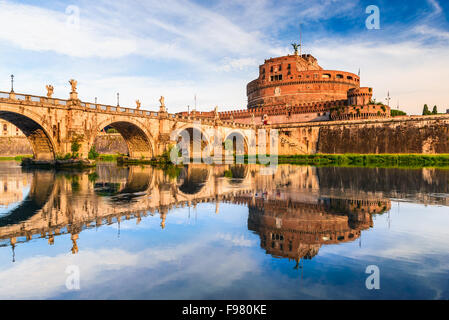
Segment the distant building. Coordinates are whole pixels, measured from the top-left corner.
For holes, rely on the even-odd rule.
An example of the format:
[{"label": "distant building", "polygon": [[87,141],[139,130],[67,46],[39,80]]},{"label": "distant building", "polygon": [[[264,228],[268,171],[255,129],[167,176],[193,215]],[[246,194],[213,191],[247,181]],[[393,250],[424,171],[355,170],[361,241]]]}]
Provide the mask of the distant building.
[{"label": "distant building", "polygon": [[10,137],[23,136],[23,134],[17,127],[10,123],[6,121],[0,119],[0,137]]},{"label": "distant building", "polygon": [[[390,107],[379,103],[372,102],[373,90],[368,87],[360,87],[360,77],[355,74],[343,71],[325,70],[319,65],[316,58],[309,54],[299,55],[296,49],[294,54],[265,60],[264,64],[259,66],[259,77],[248,84],[247,89],[248,104],[246,109],[214,113],[213,111],[190,113],[196,117],[213,118],[247,124],[283,124],[316,121],[348,120],[382,118],[390,118]],[[187,116],[187,111],[180,114]]]},{"label": "distant building", "polygon": [[446,113],[449,114],[449,109],[448,110],[447,108]]}]

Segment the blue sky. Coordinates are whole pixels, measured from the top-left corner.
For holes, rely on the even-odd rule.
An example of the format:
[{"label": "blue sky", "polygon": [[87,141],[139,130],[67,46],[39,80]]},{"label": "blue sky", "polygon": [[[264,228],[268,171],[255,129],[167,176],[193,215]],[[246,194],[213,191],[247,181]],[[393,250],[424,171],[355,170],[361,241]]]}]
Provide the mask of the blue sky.
[{"label": "blue sky", "polygon": [[[302,22],[304,51],[313,54],[324,69],[352,71],[356,73],[361,69],[362,85],[373,87],[376,99],[384,101],[389,90],[392,98],[391,106],[397,107],[398,102],[408,113],[421,113],[423,103],[438,105],[441,110],[449,109],[449,29],[447,19],[449,4],[442,0],[400,1],[346,1],[334,0],[312,1],[254,1],[232,0],[220,1],[156,0],[116,2],[106,1],[0,1],[0,90],[8,91],[10,87],[9,74],[16,76],[15,91],[45,95],[45,84],[54,84],[56,97],[67,98],[70,90],[68,79],[77,78],[80,98],[85,101],[93,101],[96,96],[101,103],[116,104],[116,93],[120,91],[121,105],[134,106],[135,99],[140,99],[145,109],[157,109],[159,95],[165,95],[169,112],[179,112],[194,104],[194,94],[198,97],[198,110],[210,110],[217,105],[223,110],[246,108],[246,84],[257,77],[258,67],[266,58],[291,53],[290,43],[299,39],[298,25]],[[367,30],[365,8],[370,5],[377,5],[380,10],[380,30]],[[79,9],[79,21],[75,13]]]}]

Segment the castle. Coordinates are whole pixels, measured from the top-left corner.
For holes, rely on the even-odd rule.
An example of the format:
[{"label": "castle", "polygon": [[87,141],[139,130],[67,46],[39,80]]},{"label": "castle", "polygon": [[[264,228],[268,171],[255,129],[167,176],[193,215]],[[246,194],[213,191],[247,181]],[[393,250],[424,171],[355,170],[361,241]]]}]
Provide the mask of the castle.
[{"label": "castle", "polygon": [[[240,110],[220,112],[192,112],[195,117],[218,118],[222,120],[230,120],[239,123],[260,125],[265,124],[276,124],[318,121],[367,119],[390,117],[390,106],[372,102],[373,89],[366,87],[360,87],[360,76],[349,72],[330,70],[324,70],[318,63],[317,59],[309,54],[299,54],[295,48],[295,54],[265,60],[264,64],[259,66],[259,77],[247,84],[247,92],[248,104],[246,110]],[[187,111],[182,113],[184,115],[188,115]]]}]

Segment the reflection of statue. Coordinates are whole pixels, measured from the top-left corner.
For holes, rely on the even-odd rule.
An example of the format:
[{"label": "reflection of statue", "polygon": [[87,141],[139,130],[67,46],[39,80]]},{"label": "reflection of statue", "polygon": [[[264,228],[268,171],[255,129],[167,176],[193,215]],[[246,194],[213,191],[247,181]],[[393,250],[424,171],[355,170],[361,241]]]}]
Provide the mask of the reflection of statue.
[{"label": "reflection of statue", "polygon": [[52,96],[54,92],[54,87],[51,85],[46,85],[47,92],[47,96],[48,98],[52,98]]},{"label": "reflection of statue", "polygon": [[79,249],[78,248],[77,242],[76,242],[79,236],[77,235],[79,234],[72,234],[71,238],[72,242],[72,246],[71,250],[72,254],[74,254],[78,253]]},{"label": "reflection of statue", "polygon": [[73,79],[72,78],[69,82],[72,88],[72,92],[76,92],[77,90],[77,81]]},{"label": "reflection of statue", "polygon": [[137,110],[139,110],[141,106],[141,104],[140,100],[136,100]]}]

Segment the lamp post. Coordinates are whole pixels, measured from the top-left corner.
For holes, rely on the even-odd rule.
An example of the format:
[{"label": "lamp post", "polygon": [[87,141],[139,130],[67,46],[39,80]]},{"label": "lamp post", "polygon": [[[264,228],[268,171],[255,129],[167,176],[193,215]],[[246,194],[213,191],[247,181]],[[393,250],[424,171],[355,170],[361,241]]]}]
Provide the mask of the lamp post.
[{"label": "lamp post", "polygon": [[119,93],[117,93],[117,106],[120,106],[119,101]]},{"label": "lamp post", "polygon": [[11,75],[11,93],[14,93],[14,86],[13,88],[14,82],[14,75]]},{"label": "lamp post", "polygon": [[388,104],[389,107],[390,105],[390,100],[391,100],[389,91],[388,90],[388,94],[386,99]]}]

